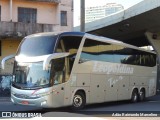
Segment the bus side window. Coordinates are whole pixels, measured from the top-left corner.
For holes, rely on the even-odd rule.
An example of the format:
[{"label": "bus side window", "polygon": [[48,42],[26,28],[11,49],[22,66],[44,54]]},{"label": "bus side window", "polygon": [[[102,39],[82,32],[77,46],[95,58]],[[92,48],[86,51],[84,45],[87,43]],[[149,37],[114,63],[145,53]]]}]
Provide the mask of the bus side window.
[{"label": "bus side window", "polygon": [[51,79],[50,77],[52,86],[54,83],[54,85],[64,83],[65,81],[65,73],[64,75],[65,71],[65,67],[64,62],[65,64],[65,58],[58,58],[60,59],[55,59],[51,61]]},{"label": "bus side window", "polygon": [[118,45],[113,45],[113,50],[114,62],[117,63],[126,63],[127,58],[128,60],[129,55],[126,51],[125,47]]},{"label": "bus side window", "polygon": [[99,60],[99,57],[96,56],[99,54],[99,49],[98,51],[99,47],[99,42],[97,41],[92,40],[88,39],[86,39],[86,40],[83,47],[79,62],[81,63],[89,60]]},{"label": "bus side window", "polygon": [[111,62],[113,62],[113,45],[108,43],[100,42],[99,43],[99,53],[98,58],[99,56],[100,61]]},{"label": "bus side window", "polygon": [[61,39],[58,44],[56,50],[56,52],[60,53],[58,52],[64,52],[65,50],[63,43],[63,40]]},{"label": "bus side window", "polygon": [[65,68],[66,70],[65,77],[66,75],[65,80],[66,81],[68,80],[72,70],[73,64],[75,60],[77,53],[79,47],[82,39],[82,37],[76,36],[62,36],[59,41],[58,44],[57,49],[56,47],[56,52],[69,52],[69,56],[65,58]]}]

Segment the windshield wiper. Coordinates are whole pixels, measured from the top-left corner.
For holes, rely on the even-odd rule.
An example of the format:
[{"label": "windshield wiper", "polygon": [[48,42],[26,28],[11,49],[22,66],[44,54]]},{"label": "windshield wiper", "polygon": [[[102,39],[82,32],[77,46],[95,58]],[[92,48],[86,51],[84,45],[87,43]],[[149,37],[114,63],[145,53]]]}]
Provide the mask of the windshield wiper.
[{"label": "windshield wiper", "polygon": [[20,89],[24,89],[24,87],[23,86],[16,83],[12,83],[12,86],[17,88]]}]

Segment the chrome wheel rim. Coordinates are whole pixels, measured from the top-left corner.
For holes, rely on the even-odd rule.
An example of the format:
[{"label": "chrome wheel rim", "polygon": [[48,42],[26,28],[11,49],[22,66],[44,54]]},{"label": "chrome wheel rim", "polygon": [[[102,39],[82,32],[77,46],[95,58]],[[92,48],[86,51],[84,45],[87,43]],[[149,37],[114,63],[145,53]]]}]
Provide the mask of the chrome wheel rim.
[{"label": "chrome wheel rim", "polygon": [[80,107],[82,104],[82,97],[80,95],[76,95],[74,96],[73,105],[76,107]]}]

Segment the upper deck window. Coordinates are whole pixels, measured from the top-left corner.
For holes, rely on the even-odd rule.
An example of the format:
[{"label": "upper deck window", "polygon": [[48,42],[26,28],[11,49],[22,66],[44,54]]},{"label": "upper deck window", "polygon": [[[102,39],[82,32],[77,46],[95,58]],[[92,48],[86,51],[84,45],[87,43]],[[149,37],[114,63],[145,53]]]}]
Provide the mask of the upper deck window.
[{"label": "upper deck window", "polygon": [[49,36],[34,36],[25,38],[21,44],[18,50],[17,55],[33,56],[38,56],[50,54],[53,54],[54,49],[57,37],[58,36],[51,35],[47,35]]}]

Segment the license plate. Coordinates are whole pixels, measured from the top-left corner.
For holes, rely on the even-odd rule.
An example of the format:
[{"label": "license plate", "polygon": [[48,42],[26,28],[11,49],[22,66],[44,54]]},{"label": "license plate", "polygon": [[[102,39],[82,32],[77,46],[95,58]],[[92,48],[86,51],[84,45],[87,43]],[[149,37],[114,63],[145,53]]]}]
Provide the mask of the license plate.
[{"label": "license plate", "polygon": [[27,101],[22,101],[21,103],[25,105],[28,105],[30,103]]}]

